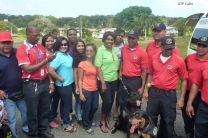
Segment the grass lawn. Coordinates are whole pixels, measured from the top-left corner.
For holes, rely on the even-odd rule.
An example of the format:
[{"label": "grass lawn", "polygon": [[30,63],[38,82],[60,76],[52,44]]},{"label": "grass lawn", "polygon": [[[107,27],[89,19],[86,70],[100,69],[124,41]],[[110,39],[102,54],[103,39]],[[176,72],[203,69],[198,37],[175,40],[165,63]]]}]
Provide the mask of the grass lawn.
[{"label": "grass lawn", "polygon": [[[182,57],[185,58],[188,44],[190,37],[177,37],[176,40],[176,45],[178,49],[179,50]],[[25,40],[25,36],[17,35],[13,35],[14,41],[14,47],[16,47],[16,48],[20,45],[21,45],[24,40]],[[153,40],[150,38],[146,40],[140,40],[139,43],[143,48],[146,48],[147,44],[151,41]],[[103,44],[102,42],[101,39],[94,39],[94,43],[98,46],[104,45]]]}]

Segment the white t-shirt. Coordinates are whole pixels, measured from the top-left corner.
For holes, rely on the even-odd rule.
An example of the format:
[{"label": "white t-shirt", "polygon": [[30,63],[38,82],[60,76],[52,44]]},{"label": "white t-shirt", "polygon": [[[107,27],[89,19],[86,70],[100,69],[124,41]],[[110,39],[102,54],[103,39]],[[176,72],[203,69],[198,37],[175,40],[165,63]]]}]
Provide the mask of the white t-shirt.
[{"label": "white t-shirt", "polygon": [[163,63],[165,63],[171,56],[168,57],[164,57],[161,53],[160,58]]}]

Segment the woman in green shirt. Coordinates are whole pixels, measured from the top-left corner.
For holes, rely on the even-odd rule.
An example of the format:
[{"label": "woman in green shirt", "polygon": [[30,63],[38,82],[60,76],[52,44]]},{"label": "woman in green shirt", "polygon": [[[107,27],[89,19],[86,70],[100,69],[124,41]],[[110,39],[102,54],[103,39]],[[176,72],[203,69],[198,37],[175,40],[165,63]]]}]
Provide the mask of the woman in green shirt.
[{"label": "woman in green shirt", "polygon": [[104,46],[99,47],[98,51],[97,52],[95,60],[95,64],[98,68],[98,72],[99,76],[101,76],[99,81],[98,82],[98,87],[102,100],[102,113],[100,121],[100,128],[102,132],[107,133],[108,131],[108,129],[112,129],[112,125],[109,123],[109,119],[108,119],[111,112],[111,109],[114,101],[115,93],[116,89],[117,89],[118,69],[118,59],[117,55],[116,50],[113,46],[115,41],[115,34],[112,32],[109,31],[104,33],[102,41],[103,41],[104,45]]}]

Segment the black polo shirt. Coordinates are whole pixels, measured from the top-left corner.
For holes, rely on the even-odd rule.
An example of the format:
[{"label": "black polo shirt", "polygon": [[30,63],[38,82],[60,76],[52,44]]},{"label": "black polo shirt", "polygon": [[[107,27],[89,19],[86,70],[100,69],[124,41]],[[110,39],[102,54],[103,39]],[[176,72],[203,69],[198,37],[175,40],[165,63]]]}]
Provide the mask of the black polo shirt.
[{"label": "black polo shirt", "polygon": [[13,49],[12,54],[8,57],[1,54],[0,55],[0,90],[4,90],[8,95],[10,97],[15,95],[21,91],[22,89],[22,82],[21,75],[22,77],[21,69],[18,65],[17,59],[16,56],[16,49]]}]

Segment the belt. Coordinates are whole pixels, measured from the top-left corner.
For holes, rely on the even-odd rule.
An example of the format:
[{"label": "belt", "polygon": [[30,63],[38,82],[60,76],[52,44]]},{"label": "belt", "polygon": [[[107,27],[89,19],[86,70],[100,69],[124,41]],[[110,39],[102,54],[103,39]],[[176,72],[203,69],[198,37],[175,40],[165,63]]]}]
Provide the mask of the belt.
[{"label": "belt", "polygon": [[208,106],[208,104],[203,101],[202,100],[202,104],[205,104],[203,105]]},{"label": "belt", "polygon": [[158,88],[152,85],[150,88],[156,89],[162,92],[177,92],[175,91],[177,90],[173,89],[166,90]]},{"label": "belt", "polygon": [[23,82],[26,83],[32,82],[35,83],[39,83],[43,82],[47,80],[47,76],[46,78],[36,80],[32,79],[23,79]]}]

